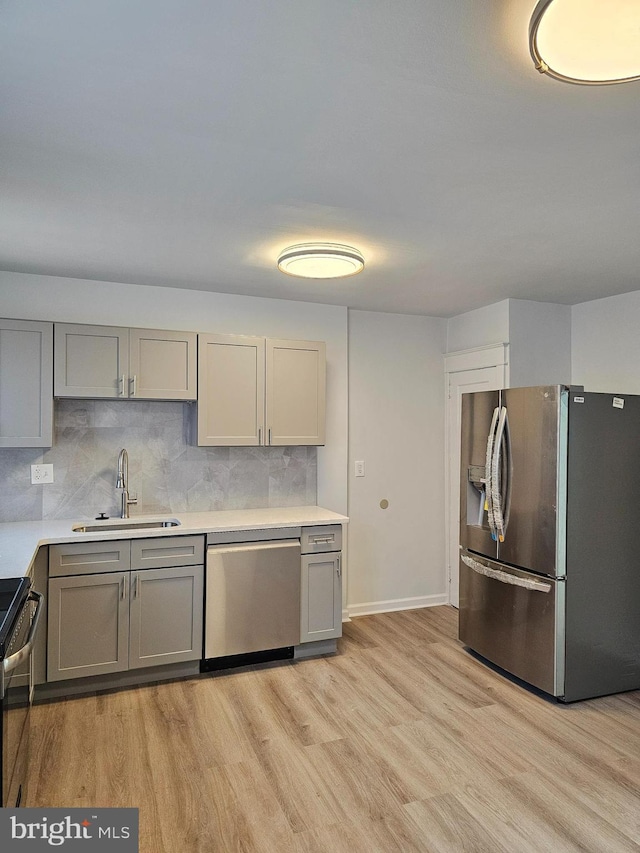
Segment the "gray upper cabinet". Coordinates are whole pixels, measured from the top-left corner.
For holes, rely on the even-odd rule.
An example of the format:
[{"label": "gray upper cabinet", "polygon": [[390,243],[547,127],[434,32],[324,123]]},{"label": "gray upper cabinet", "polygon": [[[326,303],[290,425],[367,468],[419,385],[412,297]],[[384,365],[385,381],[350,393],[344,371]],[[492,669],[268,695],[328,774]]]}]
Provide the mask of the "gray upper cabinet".
[{"label": "gray upper cabinet", "polygon": [[129,341],[130,352],[129,373],[129,396],[144,399],[195,400],[197,392],[197,336],[195,332],[186,332],[140,329],[131,329]]},{"label": "gray upper cabinet", "polygon": [[129,340],[129,330],[117,327],[97,326],[55,323],[54,376],[54,396],[61,397],[118,398],[127,396],[128,386]]},{"label": "gray upper cabinet", "polygon": [[52,366],[53,344],[53,323],[2,319],[0,323],[0,447],[51,447],[53,439],[53,381]]},{"label": "gray upper cabinet", "polygon": [[325,379],[326,365],[325,344],[321,342],[293,341],[231,335],[200,334],[198,338],[199,356],[197,444],[202,445],[234,446],[243,445],[317,445],[325,442]]},{"label": "gray upper cabinet", "polygon": [[325,386],[326,358],[324,342],[295,341],[266,339],[266,409],[267,443],[271,445],[323,445],[325,441]]},{"label": "gray upper cabinet", "polygon": [[57,323],[55,327],[55,373],[54,394],[59,397],[128,398],[175,400],[194,400],[196,396],[196,334],[192,332],[178,332],[163,330],[139,329]]},{"label": "gray upper cabinet", "polygon": [[237,335],[199,334],[198,339],[198,407],[197,428],[199,445],[224,446],[259,445],[263,443],[264,432],[264,384],[265,342],[263,338]]}]

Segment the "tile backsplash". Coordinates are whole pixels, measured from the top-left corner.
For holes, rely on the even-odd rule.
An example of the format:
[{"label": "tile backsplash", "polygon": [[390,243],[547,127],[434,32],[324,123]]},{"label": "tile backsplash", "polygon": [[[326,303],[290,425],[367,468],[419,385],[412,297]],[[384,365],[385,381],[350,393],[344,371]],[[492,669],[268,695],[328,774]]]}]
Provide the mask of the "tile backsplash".
[{"label": "tile backsplash", "polygon": [[[118,515],[120,493],[115,487],[118,454],[124,446],[129,456],[129,492],[138,498],[138,505],[131,508],[131,515],[306,505],[315,505],[317,492],[317,451],[315,447],[197,447],[189,443],[190,420],[195,414],[190,405],[178,402],[75,400],[55,401],[54,445],[51,449],[21,448],[0,448],[0,522],[64,518],[92,518],[103,512],[110,516]],[[53,463],[55,480],[52,484],[32,485],[30,481],[30,464]]]}]

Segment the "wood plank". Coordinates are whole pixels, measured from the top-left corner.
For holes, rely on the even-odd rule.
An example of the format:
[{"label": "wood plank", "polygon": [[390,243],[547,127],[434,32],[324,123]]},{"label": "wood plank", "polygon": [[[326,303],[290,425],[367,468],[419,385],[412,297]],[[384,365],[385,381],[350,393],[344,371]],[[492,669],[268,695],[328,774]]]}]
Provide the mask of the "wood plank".
[{"label": "wood plank", "polygon": [[623,851],[640,850],[640,691],[563,706],[487,665],[464,649],[456,638],[456,611],[446,606],[356,618],[346,626],[336,657],[275,663],[33,706],[31,770],[27,806],[132,806],[140,808],[140,853],[211,853],[354,853],[363,850],[383,853],[526,852]]}]

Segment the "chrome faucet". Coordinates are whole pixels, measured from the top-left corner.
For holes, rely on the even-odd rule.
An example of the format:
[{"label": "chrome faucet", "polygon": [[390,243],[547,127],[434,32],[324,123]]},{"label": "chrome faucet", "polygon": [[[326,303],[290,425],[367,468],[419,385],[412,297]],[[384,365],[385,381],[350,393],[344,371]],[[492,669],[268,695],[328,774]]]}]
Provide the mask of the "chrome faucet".
[{"label": "chrome faucet", "polygon": [[129,505],[137,505],[137,498],[130,498],[128,488],[128,455],[127,450],[123,448],[120,452],[118,462],[116,488],[122,490],[121,499],[121,509],[120,518],[129,518]]}]

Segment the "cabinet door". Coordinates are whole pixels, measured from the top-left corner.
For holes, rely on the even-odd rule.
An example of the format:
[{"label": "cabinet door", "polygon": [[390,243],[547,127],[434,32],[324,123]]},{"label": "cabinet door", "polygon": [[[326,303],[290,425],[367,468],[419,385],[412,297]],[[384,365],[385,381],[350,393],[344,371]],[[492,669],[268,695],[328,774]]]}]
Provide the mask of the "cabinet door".
[{"label": "cabinet door", "polygon": [[128,669],[129,605],[129,572],[115,572],[85,576],[56,577],[49,580],[47,664],[47,680],[52,681],[117,672]]},{"label": "cabinet door", "polygon": [[0,320],[0,447],[51,447],[53,431],[53,380],[51,364],[53,348],[53,323],[12,320]]},{"label": "cabinet door", "polygon": [[173,400],[195,400],[197,392],[196,379],[197,333],[142,329],[130,329],[129,396],[135,398]]},{"label": "cabinet door", "polygon": [[197,445],[220,446],[258,445],[264,443],[264,364],[265,342],[263,338],[243,336],[210,334],[199,334],[198,339],[198,396]]},{"label": "cabinet door", "polygon": [[128,396],[129,336],[129,329],[87,325],[55,324],[54,381],[54,396],[62,397],[118,398]]},{"label": "cabinet door", "polygon": [[342,591],[340,553],[332,553],[308,555],[302,556],[301,611],[301,643],[318,640],[336,638],[342,636]]},{"label": "cabinet door", "polygon": [[187,567],[155,569],[132,572],[131,581],[130,630],[129,668],[137,668],[202,659],[203,631],[203,566]]},{"label": "cabinet door", "polygon": [[266,346],[266,407],[267,443],[273,445],[323,445],[325,441],[325,389],[326,359],[324,342],[310,342],[267,339]]}]

